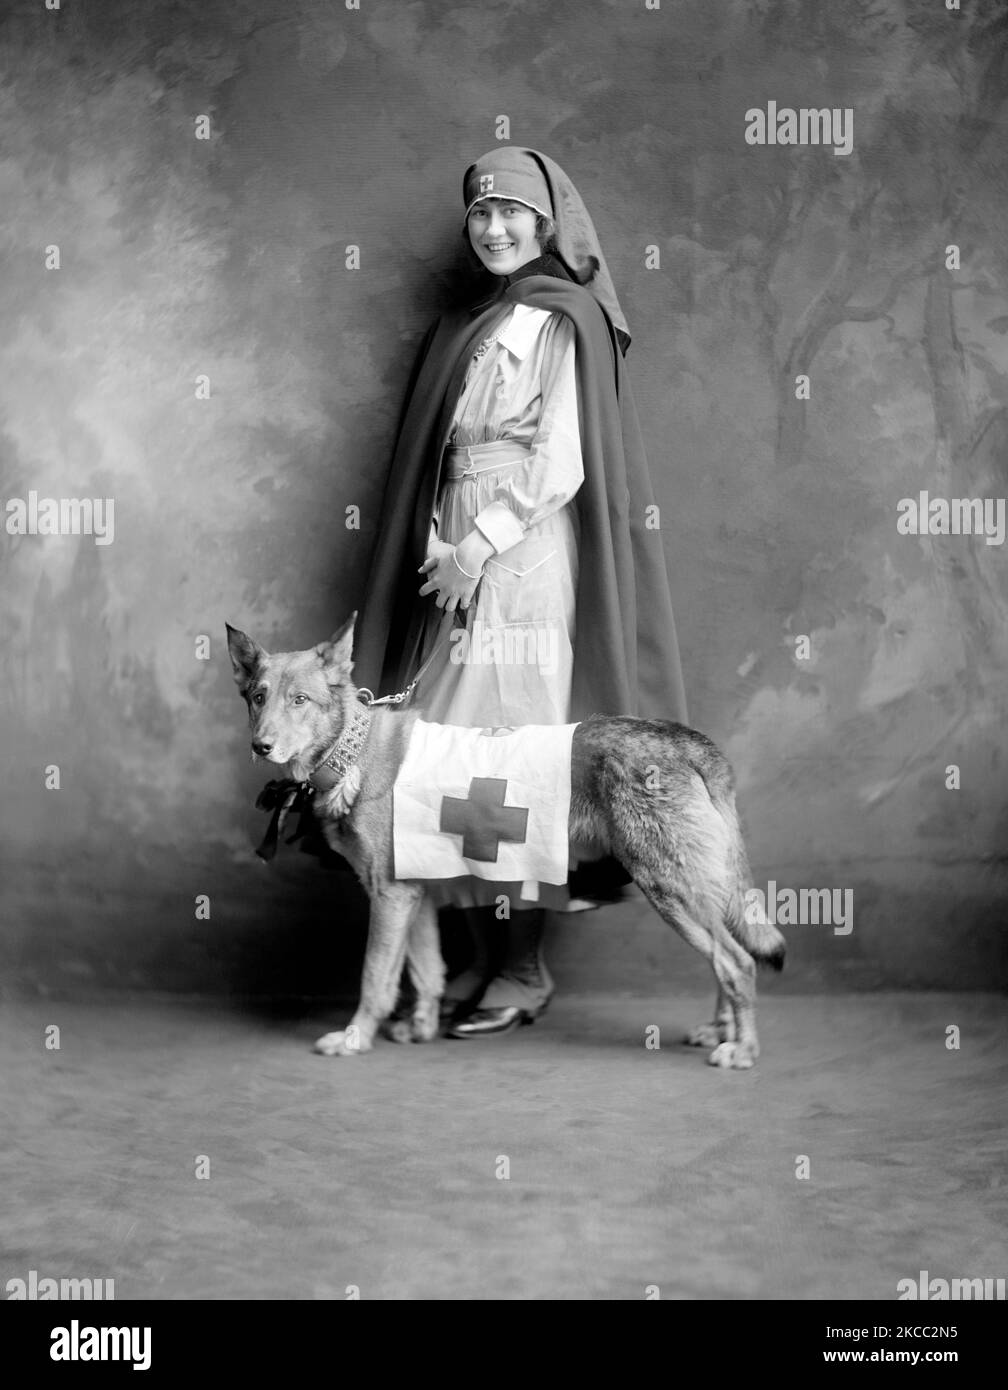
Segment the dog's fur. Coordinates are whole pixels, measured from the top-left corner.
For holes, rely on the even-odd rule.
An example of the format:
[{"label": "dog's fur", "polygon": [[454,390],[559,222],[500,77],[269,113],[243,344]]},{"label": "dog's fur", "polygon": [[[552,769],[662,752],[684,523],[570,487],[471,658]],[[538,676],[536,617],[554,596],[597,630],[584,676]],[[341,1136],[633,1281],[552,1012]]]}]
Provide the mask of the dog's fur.
[{"label": "dog's fur", "polygon": [[[571,843],[616,857],[662,917],[710,961],[719,987],[714,1021],[695,1030],[686,1041],[713,1049],[708,1060],[720,1067],[751,1068],[759,1053],[754,1012],[756,960],[781,968],[785,950],[783,936],[766,920],[748,921],[745,900],[750,874],[735,807],[732,771],[721,753],[706,736],[673,722],[593,715],[577,726],[572,740]],[[320,1038],[315,1049],[329,1055],[350,1055],[370,1050],[377,1030],[394,1010],[404,963],[416,993],[412,1017],[391,1025],[395,1041],[429,1041],[437,1035],[444,973],[435,912],[420,881],[399,881],[393,875],[392,789],[417,714],[375,706],[365,747],[359,757],[360,791],[349,812],[341,815],[337,792],[315,792],[313,810],[328,843],[350,863],[370,898],[371,914],[359,1005],[348,1027]],[[306,651],[269,654],[242,632],[227,626],[234,678],[248,707],[254,755],[289,767],[294,780],[308,779],[360,705],[351,677],[354,616],[332,639]]]}]

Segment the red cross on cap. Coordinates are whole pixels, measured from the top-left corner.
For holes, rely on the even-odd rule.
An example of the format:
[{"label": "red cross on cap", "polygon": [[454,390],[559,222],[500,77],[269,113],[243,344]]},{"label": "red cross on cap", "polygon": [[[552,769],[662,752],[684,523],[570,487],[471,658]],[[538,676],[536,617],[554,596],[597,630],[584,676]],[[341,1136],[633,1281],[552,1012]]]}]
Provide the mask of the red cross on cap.
[{"label": "red cross on cap", "polygon": [[493,188],[494,174],[485,174],[480,176],[479,185],[479,190],[481,194],[489,193]]}]

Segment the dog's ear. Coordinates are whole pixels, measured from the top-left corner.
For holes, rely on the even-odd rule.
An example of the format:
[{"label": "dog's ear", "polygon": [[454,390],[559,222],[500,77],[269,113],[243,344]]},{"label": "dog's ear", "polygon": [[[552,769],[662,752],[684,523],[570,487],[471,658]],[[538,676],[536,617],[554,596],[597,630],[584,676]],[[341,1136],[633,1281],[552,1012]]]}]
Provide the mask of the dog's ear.
[{"label": "dog's ear", "polygon": [[255,674],[261,660],[266,654],[260,646],[243,632],[226,623],[228,638],[228,646],[235,680],[242,694]]},{"label": "dog's ear", "polygon": [[327,642],[318,643],[315,649],[319,656],[326,671],[330,684],[337,684],[350,675],[353,665],[352,654],[354,630],[357,614],[356,609],[345,624]]}]

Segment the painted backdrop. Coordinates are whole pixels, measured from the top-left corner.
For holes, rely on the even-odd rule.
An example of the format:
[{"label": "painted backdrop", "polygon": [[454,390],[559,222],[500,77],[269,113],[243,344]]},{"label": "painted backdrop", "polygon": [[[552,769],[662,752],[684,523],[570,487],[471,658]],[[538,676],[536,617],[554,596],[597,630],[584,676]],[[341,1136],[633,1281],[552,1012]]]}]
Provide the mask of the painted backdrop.
[{"label": "painted backdrop", "polygon": [[[853,891],[853,931],[790,926],[793,984],[992,985],[1005,982],[1008,577],[997,537],[899,533],[902,499],[1003,499],[1008,489],[1008,29],[1002,4],[973,0],[952,12],[939,0],[678,0],[486,0],[466,7],[425,0],[245,0],[67,0],[59,10],[8,0],[0,17],[0,503],[0,656],[3,980],[29,988],[311,993],[351,979],[362,933],[363,900],[353,883],[290,851],[267,870],[250,852],[265,826],[250,804],[267,773],[252,768],[223,638],[226,619],[274,646],[308,646],[340,625],[360,596],[403,389],[417,340],[449,291],[460,258],[461,172],[499,137],[547,151],[572,175],[592,212],[635,336],[629,363],[657,490],[692,715],[734,761],[758,884]],[[585,921],[567,955],[573,979],[646,976],[658,935]],[[35,497],[113,499],[114,534],[10,534]],[[789,131],[784,110],[851,112],[852,145],[755,143]]]}]

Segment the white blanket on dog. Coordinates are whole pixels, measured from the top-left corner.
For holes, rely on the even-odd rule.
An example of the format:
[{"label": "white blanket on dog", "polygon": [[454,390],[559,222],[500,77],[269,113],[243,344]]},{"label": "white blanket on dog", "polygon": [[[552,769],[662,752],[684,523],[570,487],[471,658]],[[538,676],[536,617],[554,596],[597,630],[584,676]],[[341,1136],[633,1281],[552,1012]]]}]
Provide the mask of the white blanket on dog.
[{"label": "white blanket on dog", "polygon": [[438,879],[472,875],[495,881],[523,881],[537,898],[533,883],[566,884],[569,865],[568,827],[571,786],[571,742],[576,724],[483,729],[434,724],[417,719],[393,791],[393,835],[396,879]]}]

